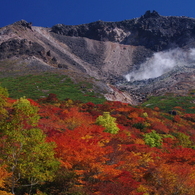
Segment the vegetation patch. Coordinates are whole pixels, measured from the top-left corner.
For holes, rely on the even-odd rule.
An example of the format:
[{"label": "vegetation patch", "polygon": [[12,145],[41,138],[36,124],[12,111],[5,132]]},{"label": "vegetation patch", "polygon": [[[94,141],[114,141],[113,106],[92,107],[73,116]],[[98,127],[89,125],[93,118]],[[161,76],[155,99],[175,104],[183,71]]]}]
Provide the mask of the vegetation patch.
[{"label": "vegetation patch", "polygon": [[[99,194],[110,195],[133,194],[131,195],[162,194],[171,195],[176,194],[195,195],[195,172],[194,168],[195,160],[195,135],[194,131],[195,123],[195,114],[191,114],[183,112],[179,115],[172,115],[160,111],[159,108],[152,109],[145,107],[135,107],[126,103],[107,101],[102,104],[95,104],[91,102],[86,103],[70,100],[61,101],[57,99],[55,94],[50,94],[46,100],[51,100],[44,102],[36,101],[22,97],[17,100],[8,98],[8,91],[4,88],[0,87],[0,122],[1,126],[0,141],[0,150],[1,154],[0,169],[0,194],[9,195],[13,194],[18,195],[86,195]],[[169,120],[166,115],[171,115]],[[68,78],[67,81],[72,82]]]},{"label": "vegetation patch", "polygon": [[25,96],[32,99],[37,100],[37,99],[46,97],[51,93],[56,94],[59,100],[70,99],[75,100],[79,100],[83,102],[104,103],[105,99],[102,95],[98,94],[95,93],[92,88],[92,84],[88,83],[79,83],[75,84],[70,78],[65,75],[61,75],[52,73],[41,73],[43,74],[34,75],[30,75],[10,77],[0,78],[0,82],[2,86],[7,88],[9,92],[11,98],[19,98]]},{"label": "vegetation patch", "polygon": [[171,94],[163,96],[154,96],[150,97],[147,101],[142,104],[143,107],[153,108],[152,109],[158,108],[163,112],[168,112],[174,110],[178,111],[179,112],[184,111],[188,113],[195,113],[194,104],[195,100],[195,96],[194,93],[190,92],[189,93],[189,94],[185,96],[177,96],[173,94]]}]

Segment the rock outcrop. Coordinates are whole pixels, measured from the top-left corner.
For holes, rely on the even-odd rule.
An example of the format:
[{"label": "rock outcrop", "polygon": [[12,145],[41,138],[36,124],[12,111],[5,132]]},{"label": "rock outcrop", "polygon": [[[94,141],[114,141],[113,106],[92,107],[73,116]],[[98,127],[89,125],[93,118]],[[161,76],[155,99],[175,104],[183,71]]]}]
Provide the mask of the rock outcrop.
[{"label": "rock outcrop", "polygon": [[38,42],[33,42],[29,41],[26,39],[10,39],[7,41],[3,42],[0,46],[0,59],[11,58],[9,57],[24,55],[31,56],[35,56],[39,58],[45,59],[44,54],[45,56],[45,51],[44,47],[37,43]]},{"label": "rock outcrop", "polygon": [[20,20],[22,21],[15,22],[14,25],[18,25],[16,26],[20,25],[24,27],[32,30],[32,22],[28,22],[24,20]]}]

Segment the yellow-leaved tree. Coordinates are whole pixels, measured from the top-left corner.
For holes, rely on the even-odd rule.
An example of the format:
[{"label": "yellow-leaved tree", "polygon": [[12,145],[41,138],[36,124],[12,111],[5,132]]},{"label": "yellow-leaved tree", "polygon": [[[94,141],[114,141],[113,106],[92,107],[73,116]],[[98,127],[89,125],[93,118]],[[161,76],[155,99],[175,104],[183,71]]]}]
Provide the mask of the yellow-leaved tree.
[{"label": "yellow-leaved tree", "polygon": [[10,173],[12,173],[9,180],[10,187],[12,194],[20,194],[20,191],[25,189],[25,192],[29,194],[33,193],[32,189],[36,190],[35,186],[41,182],[52,181],[55,171],[58,169],[59,163],[54,156],[54,148],[55,146],[53,142],[46,142],[46,135],[37,127],[39,119],[38,108],[34,106],[25,98],[19,98],[12,106],[8,113],[6,118],[1,121],[1,141],[2,141],[0,150],[1,154],[1,158],[6,166],[6,170]]},{"label": "yellow-leaved tree", "polygon": [[104,112],[102,116],[101,114],[96,120],[96,124],[101,125],[105,128],[105,132],[107,132],[113,134],[117,134],[119,130],[118,126],[117,128],[116,118],[112,117],[109,112]]}]

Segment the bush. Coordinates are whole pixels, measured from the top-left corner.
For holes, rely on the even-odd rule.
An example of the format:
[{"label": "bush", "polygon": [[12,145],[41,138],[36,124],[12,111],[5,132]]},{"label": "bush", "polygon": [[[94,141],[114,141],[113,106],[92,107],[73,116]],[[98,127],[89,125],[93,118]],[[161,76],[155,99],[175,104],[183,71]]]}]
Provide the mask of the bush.
[{"label": "bush", "polygon": [[103,125],[101,126],[105,127],[105,132],[107,132],[113,134],[117,134],[119,130],[118,126],[117,128],[117,123],[115,123],[116,119],[117,118],[112,117],[109,112],[104,112],[102,116],[100,116],[96,119],[96,123],[99,125]]},{"label": "bush", "polygon": [[160,135],[161,134],[156,133],[155,129],[154,131],[153,129],[151,132],[144,135],[144,139],[145,143],[151,147],[160,147],[162,143],[162,139]]}]

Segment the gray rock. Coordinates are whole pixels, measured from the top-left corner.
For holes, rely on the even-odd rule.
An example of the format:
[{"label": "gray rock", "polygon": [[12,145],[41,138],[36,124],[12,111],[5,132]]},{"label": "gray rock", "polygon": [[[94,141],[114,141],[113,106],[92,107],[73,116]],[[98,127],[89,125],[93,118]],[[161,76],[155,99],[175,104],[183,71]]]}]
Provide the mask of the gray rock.
[{"label": "gray rock", "polygon": [[148,11],[142,16],[131,20],[127,20],[119,22],[107,22],[99,21],[87,24],[77,25],[69,26],[71,25],[58,24],[52,27],[51,31],[55,33],[67,36],[84,37],[100,41],[108,41],[121,43],[131,45],[139,46],[143,46],[150,49],[154,51],[161,51],[169,48],[176,47],[182,47],[190,45],[195,45],[195,19],[186,17],[181,17],[171,16],[169,17],[160,15],[155,11],[152,12]]},{"label": "gray rock", "polygon": [[40,58],[44,59],[45,49],[41,45],[36,42],[32,42],[27,40],[28,39],[10,39],[10,40],[3,42],[0,46],[0,59],[2,59],[9,58],[13,56],[25,55],[32,56],[32,55]]}]

